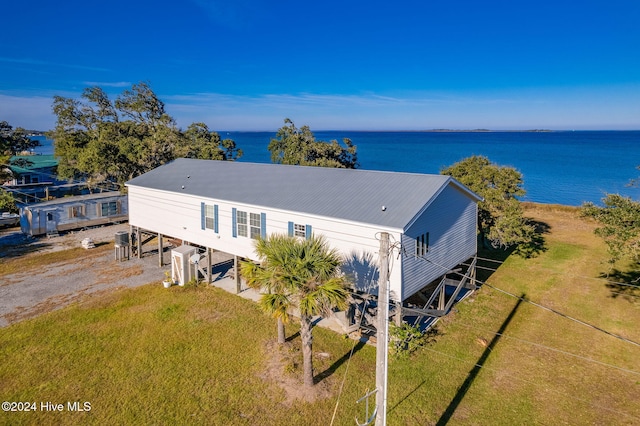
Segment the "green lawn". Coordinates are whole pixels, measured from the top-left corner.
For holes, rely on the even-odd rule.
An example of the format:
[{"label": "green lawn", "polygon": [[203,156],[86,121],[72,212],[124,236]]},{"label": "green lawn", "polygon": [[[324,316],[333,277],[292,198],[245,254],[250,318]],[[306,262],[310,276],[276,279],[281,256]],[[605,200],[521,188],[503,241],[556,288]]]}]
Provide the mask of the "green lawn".
[{"label": "green lawn", "polygon": [[[346,362],[354,342],[324,329],[314,328],[315,371],[319,378],[319,395],[313,402],[291,398],[277,381],[278,374],[289,382],[301,372],[297,327],[288,325],[291,347],[281,355],[268,349],[275,336],[275,324],[253,303],[215,288],[163,288],[159,282],[135,289],[120,290],[0,330],[0,401],[36,401],[37,412],[0,412],[0,424],[115,424],[330,425],[346,366],[350,365],[336,414],[335,425],[353,425],[355,416],[364,421],[364,404],[354,404],[369,389],[375,388],[375,347],[359,345],[350,363]],[[436,341],[409,358],[391,361],[389,368],[388,425],[464,424],[473,425],[554,424],[640,424],[640,373],[640,348],[485,287],[458,306],[456,312],[438,323]],[[487,283],[640,342],[638,293],[629,297],[615,297],[598,276],[604,271],[605,245],[591,234],[592,225],[577,219],[570,209],[528,208],[528,214],[551,227],[545,237],[547,250],[533,260],[511,257],[489,277]],[[91,402],[91,411],[67,412],[67,402]],[[41,411],[40,402],[65,403],[65,412]],[[284,359],[274,375],[270,359]]]}]

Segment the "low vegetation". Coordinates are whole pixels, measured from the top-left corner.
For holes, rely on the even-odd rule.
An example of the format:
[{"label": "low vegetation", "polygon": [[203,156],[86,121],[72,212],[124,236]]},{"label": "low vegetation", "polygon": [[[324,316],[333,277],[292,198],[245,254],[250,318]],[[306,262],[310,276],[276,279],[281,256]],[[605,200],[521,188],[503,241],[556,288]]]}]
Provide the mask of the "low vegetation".
[{"label": "low vegetation", "polygon": [[[288,328],[288,346],[275,349],[273,319],[260,311],[258,305],[216,288],[191,287],[164,289],[159,282],[132,290],[116,291],[0,330],[0,396],[3,401],[37,401],[38,412],[1,413],[0,424],[161,424],[170,423],[255,425],[260,424],[330,425],[335,411],[334,425],[354,425],[354,417],[365,420],[364,403],[354,402],[375,386],[375,349],[318,327],[314,332],[314,361],[318,394],[306,399],[301,384],[301,360],[298,327]],[[531,304],[530,300],[636,342],[640,341],[640,292],[633,290],[622,297],[601,275],[608,268],[606,244],[592,232],[595,226],[571,209],[526,205],[525,212],[544,233],[544,248],[535,258],[507,257],[503,264],[482,260],[481,278],[489,284],[456,307],[456,311],[439,322],[434,337],[407,356],[391,359],[389,367],[388,425],[468,424],[473,425],[554,424],[639,424],[640,408],[636,399],[640,390],[639,347]],[[68,412],[66,403],[90,401],[89,412]],[[41,411],[40,402],[64,403],[65,412]],[[482,258],[497,257],[503,251],[483,252]],[[496,288],[522,298],[509,296]]]}]

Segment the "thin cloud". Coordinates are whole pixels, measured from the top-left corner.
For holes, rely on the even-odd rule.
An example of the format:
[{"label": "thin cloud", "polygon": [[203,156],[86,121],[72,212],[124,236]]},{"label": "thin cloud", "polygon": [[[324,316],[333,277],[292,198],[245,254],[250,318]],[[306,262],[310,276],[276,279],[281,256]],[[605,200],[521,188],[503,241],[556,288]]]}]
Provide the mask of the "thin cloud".
[{"label": "thin cloud", "polygon": [[76,69],[95,71],[108,72],[109,70],[104,68],[87,66],[75,64],[65,64],[53,62],[30,58],[14,58],[0,57],[0,62],[32,65],[55,66]]},{"label": "thin cloud", "polygon": [[[575,128],[637,129],[640,109],[637,103],[613,102],[599,93],[583,93],[580,98],[570,97],[561,101],[542,92],[534,99],[520,92],[491,94],[477,93],[448,94],[417,92],[388,95],[372,93],[342,95],[305,93],[289,94],[236,95],[204,92],[200,93],[175,95],[157,94],[165,102],[167,111],[183,129],[193,122],[204,122],[213,130],[254,130],[273,131],[282,126],[284,117],[291,118],[298,125],[308,125],[314,130],[421,130],[437,128],[465,129],[476,128],[509,129],[546,128],[558,129]],[[53,92],[48,96],[49,91],[34,93],[12,93],[0,90],[0,117],[16,127],[44,130],[52,129],[56,119],[51,110]],[[605,122],[600,118],[615,111],[616,119]],[[54,93],[77,99],[79,93]],[[551,107],[541,112],[539,107],[542,102]]]},{"label": "thin cloud", "polygon": [[478,116],[490,106],[508,105],[523,103],[517,99],[500,97],[446,96],[428,93],[405,93],[401,96],[382,95],[373,93],[341,95],[304,93],[294,94],[266,94],[254,96],[211,93],[197,93],[188,95],[161,96],[166,102],[168,112],[173,115],[181,127],[195,121],[204,122],[217,129],[273,130],[282,125],[283,118],[288,117],[301,124],[307,124],[316,129],[414,129],[439,128],[446,124],[449,128],[454,121],[463,119],[463,115]]},{"label": "thin cloud", "polygon": [[131,82],[99,82],[87,81],[82,83],[84,85],[89,86],[110,87],[117,88],[133,86]]},{"label": "thin cloud", "polygon": [[374,94],[351,95],[303,93],[299,94],[266,94],[254,96],[221,94],[217,93],[196,93],[189,95],[176,95],[163,97],[170,103],[196,105],[203,106],[221,104],[228,106],[246,106],[271,108],[300,106],[310,106],[330,108],[364,107],[368,108],[401,107],[413,107],[448,104],[452,105],[473,103],[478,104],[502,104],[519,102],[515,99],[501,98],[464,97],[442,96],[424,93],[414,93],[403,96],[389,96]]}]

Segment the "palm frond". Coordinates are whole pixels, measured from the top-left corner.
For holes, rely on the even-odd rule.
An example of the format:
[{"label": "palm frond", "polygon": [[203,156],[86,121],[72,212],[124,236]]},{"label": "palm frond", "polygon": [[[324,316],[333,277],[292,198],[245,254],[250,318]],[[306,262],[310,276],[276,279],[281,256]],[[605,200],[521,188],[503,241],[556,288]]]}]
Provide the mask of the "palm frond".
[{"label": "palm frond", "polygon": [[337,250],[330,248],[325,238],[321,236],[314,236],[308,239],[301,239],[282,234],[272,234],[266,238],[255,241],[255,250],[261,262],[260,266],[250,262],[242,262],[241,271],[249,286],[260,290],[264,293],[259,305],[264,311],[285,319],[285,314],[296,304],[303,315],[324,315],[330,312],[332,308],[345,309],[349,297],[344,277],[340,275],[339,267],[343,261]]},{"label": "palm frond", "polygon": [[290,305],[291,307],[291,302],[288,296],[280,294],[263,294],[259,301],[259,305],[263,311],[270,314],[275,318],[280,318],[283,322],[287,323],[291,317],[288,312]]}]

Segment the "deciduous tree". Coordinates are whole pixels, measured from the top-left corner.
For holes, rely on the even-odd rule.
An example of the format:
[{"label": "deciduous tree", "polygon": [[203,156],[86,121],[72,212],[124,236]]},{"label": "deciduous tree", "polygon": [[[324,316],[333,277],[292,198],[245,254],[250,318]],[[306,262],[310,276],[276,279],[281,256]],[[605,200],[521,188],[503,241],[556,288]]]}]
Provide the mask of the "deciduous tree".
[{"label": "deciduous tree", "polygon": [[23,167],[30,165],[29,161],[24,159],[12,160],[11,157],[26,151],[32,150],[40,145],[39,141],[30,139],[24,129],[19,127],[14,129],[7,121],[0,121],[0,184],[11,178],[12,174],[7,166],[13,165]]},{"label": "deciduous tree", "polygon": [[80,100],[71,99],[58,96],[54,97],[53,110],[57,118],[56,127],[48,136],[55,141],[55,153],[60,161],[58,172],[62,178],[84,178],[91,185],[105,181],[121,183],[181,156],[196,158],[231,160],[239,157],[241,153],[230,139],[222,141],[217,133],[209,131],[203,123],[192,124],[185,133],[180,130],[171,116],[166,113],[164,104],[146,83],[138,83],[121,93],[113,102],[100,87],[92,87],[84,90]]},{"label": "deciduous tree", "polygon": [[285,118],[284,126],[279,129],[275,138],[271,139],[268,149],[271,153],[272,163],[296,165],[348,168],[353,169],[359,167],[357,160],[357,148],[349,138],[343,138],[343,145],[334,140],[329,142],[317,141],[309,127],[305,125],[298,129],[290,118]]},{"label": "deciduous tree", "polygon": [[610,257],[608,261],[612,264],[624,257],[629,257],[635,262],[640,262],[640,203],[629,198],[616,194],[608,194],[603,200],[604,206],[597,206],[592,203],[585,203],[581,209],[581,215],[595,219],[601,226],[595,229],[595,234],[603,238],[608,248]]},{"label": "deciduous tree", "polygon": [[15,200],[12,194],[7,191],[3,189],[0,189],[0,212],[4,212],[17,213],[19,210],[16,205]]},{"label": "deciduous tree", "polygon": [[450,175],[485,199],[478,206],[478,230],[483,242],[489,241],[494,248],[500,247],[505,248],[517,246],[527,254],[528,247],[535,241],[535,228],[523,215],[523,209],[517,197],[525,195],[521,173],[511,167],[495,165],[485,156],[471,156],[441,171],[442,174]]},{"label": "deciduous tree", "polygon": [[242,150],[237,148],[235,142],[231,139],[221,139],[219,133],[210,131],[205,123],[192,123],[184,133],[185,138],[190,142],[183,146],[186,152],[180,152],[180,157],[219,160],[235,160],[241,157],[243,153]]}]

